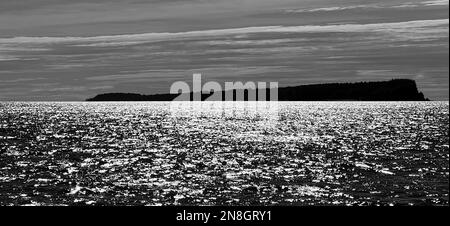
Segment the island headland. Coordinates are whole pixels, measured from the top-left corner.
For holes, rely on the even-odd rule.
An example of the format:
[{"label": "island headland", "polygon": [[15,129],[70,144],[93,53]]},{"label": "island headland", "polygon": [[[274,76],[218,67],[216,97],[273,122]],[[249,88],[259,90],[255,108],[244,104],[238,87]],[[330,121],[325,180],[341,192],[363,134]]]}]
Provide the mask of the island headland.
[{"label": "island headland", "polygon": [[[369,82],[345,83],[336,83],[318,84],[284,87],[278,88],[278,101],[428,101],[429,99],[425,98],[424,94],[418,90],[417,84],[414,80],[406,79],[395,79],[387,81]],[[107,93],[100,94],[92,98],[87,99],[87,101],[172,101],[181,94],[159,94],[147,95],[132,93]],[[202,100],[205,100],[213,94],[211,93],[201,95]],[[244,100],[248,101],[248,90],[244,90]],[[233,100],[236,100],[236,90],[233,90]],[[220,91],[222,94],[222,100],[225,100],[225,91]],[[269,96],[271,90],[266,88],[266,95]],[[192,101],[193,93],[190,93]]]}]

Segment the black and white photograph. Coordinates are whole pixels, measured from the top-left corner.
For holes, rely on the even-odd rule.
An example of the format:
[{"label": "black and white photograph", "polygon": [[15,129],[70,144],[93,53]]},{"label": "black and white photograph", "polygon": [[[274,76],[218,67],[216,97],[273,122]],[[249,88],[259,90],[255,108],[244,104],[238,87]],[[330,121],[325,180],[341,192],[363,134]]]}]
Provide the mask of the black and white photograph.
[{"label": "black and white photograph", "polygon": [[[58,206],[95,207],[110,206],[187,207],[169,220],[207,222],[215,218],[225,220],[270,221],[277,213],[251,207],[346,207],[449,206],[449,0],[77,0],[0,0],[0,206]],[[206,207],[246,207],[248,211],[209,215]],[[188,207],[204,207],[202,214],[191,214]]]}]

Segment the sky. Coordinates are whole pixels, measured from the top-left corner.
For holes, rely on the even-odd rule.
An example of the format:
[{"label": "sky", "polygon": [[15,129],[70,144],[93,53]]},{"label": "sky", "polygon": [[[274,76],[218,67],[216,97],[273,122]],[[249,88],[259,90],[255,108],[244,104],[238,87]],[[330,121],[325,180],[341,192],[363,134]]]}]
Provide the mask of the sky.
[{"label": "sky", "polygon": [[169,93],[171,85],[177,81],[192,81],[192,73],[201,73],[204,81],[216,81],[222,84],[229,81],[278,82],[280,87],[306,84],[389,80],[395,78],[407,78],[416,80],[421,91],[431,100],[449,100],[449,0],[225,0],[1,0],[0,5],[0,101],[81,101],[100,93],[127,92],[148,94]]}]

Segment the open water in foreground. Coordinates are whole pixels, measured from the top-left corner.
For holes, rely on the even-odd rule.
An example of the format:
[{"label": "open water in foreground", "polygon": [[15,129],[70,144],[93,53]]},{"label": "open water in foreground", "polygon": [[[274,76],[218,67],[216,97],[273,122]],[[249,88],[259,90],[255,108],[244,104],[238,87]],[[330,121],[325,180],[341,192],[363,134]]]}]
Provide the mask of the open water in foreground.
[{"label": "open water in foreground", "polygon": [[250,109],[243,103],[193,114],[182,110],[172,113],[169,102],[157,103],[148,102],[124,103],[54,103],[0,102],[0,205],[449,205],[449,102],[281,102],[275,112]]}]

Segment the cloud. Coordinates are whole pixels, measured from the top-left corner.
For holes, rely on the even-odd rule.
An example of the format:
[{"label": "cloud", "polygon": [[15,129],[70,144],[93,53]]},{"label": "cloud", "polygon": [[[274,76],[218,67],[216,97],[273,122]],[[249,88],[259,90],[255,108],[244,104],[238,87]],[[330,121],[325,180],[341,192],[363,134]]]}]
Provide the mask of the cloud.
[{"label": "cloud", "polygon": [[155,79],[156,78],[164,78],[166,79],[172,77],[179,78],[183,76],[186,72],[185,71],[177,70],[147,70],[147,71],[123,73],[123,74],[104,75],[100,76],[95,76],[87,77],[86,80],[95,81],[133,81],[136,79],[151,78]]},{"label": "cloud", "polygon": [[438,19],[434,20],[421,20],[401,22],[382,23],[360,24],[317,25],[293,26],[273,26],[251,27],[228,29],[221,29],[181,32],[175,33],[151,33],[123,35],[84,37],[26,37],[0,38],[0,44],[43,44],[74,43],[72,44],[93,42],[90,44],[83,44],[88,47],[99,46],[110,47],[115,45],[134,44],[158,41],[177,40],[188,38],[196,38],[222,36],[238,35],[262,33],[310,33],[333,32],[362,32],[385,31],[393,32],[397,30],[404,31],[411,31],[411,29],[415,29],[430,28],[438,26],[448,26],[450,20],[446,19]]},{"label": "cloud", "polygon": [[124,41],[120,42],[101,42],[97,43],[85,44],[74,45],[72,46],[79,47],[108,47],[123,46],[136,45],[141,44],[146,42],[144,41],[140,41],[142,42],[136,41]]},{"label": "cloud", "polygon": [[430,1],[426,1],[421,3],[427,6],[442,6],[449,5],[449,0],[434,0]]},{"label": "cloud", "polygon": [[409,76],[408,73],[395,71],[391,70],[357,70],[356,73],[360,76],[365,77],[390,79],[391,78],[399,78],[407,76]]},{"label": "cloud", "polygon": [[[23,99],[77,98],[81,100],[99,93],[108,92],[167,93],[171,82],[185,79],[194,73],[203,73],[205,80],[212,79],[219,82],[240,80],[245,81],[279,81],[281,86],[312,83],[390,79],[399,77],[410,78],[422,73],[425,77],[421,81],[428,97],[449,96],[441,91],[431,92],[449,86],[438,79],[430,80],[433,76],[440,78],[448,73],[448,35],[449,20],[439,5],[404,10],[394,9],[383,11],[377,10],[357,11],[348,6],[333,6],[317,4],[321,13],[291,14],[279,13],[290,7],[274,9],[268,18],[262,19],[258,13],[253,19],[258,22],[225,24],[217,25],[213,22],[208,22],[211,26],[192,26],[160,32],[143,33],[149,29],[136,31],[132,34],[124,34],[122,28],[126,26],[121,24],[115,35],[107,35],[101,31],[93,33],[71,32],[69,36],[54,36],[50,33],[41,32],[49,37],[29,36],[0,38],[0,81],[8,79],[17,83],[3,84],[1,92],[13,99],[21,95]],[[18,78],[46,77],[44,81],[19,81]],[[4,88],[15,87],[7,95]],[[323,19],[317,15],[332,15]],[[37,59],[34,61],[25,61],[17,59]],[[21,90],[22,94],[14,94],[15,90]],[[430,73],[440,67],[439,72]],[[425,16],[420,10],[428,11]],[[398,7],[402,1],[395,1]]]},{"label": "cloud", "polygon": [[276,39],[256,40],[222,40],[202,41],[194,42],[194,44],[198,44],[216,46],[224,46],[235,45],[233,46],[240,45],[270,45],[287,43],[299,41],[303,40],[305,39],[290,39],[284,38],[286,39]]},{"label": "cloud", "polygon": [[0,85],[4,84],[8,84],[9,85],[13,83],[17,83],[32,82],[39,80],[43,80],[44,78],[39,77],[37,78],[23,78],[11,79],[7,80],[3,79],[0,80]]},{"label": "cloud", "polygon": [[151,81],[156,81],[157,79],[166,80],[182,80],[186,78],[186,76],[190,76],[195,73],[199,73],[203,74],[205,78],[207,77],[211,78],[213,77],[234,76],[255,75],[265,73],[293,72],[298,70],[292,68],[280,66],[261,66],[255,67],[243,66],[230,68],[223,65],[224,66],[210,67],[199,67],[194,69],[184,70],[175,70],[171,69],[161,70],[153,70],[131,71],[127,71],[123,73],[119,74],[106,75],[98,76],[91,76],[86,78],[86,80],[93,81],[105,81],[109,82],[111,81],[135,83],[137,81],[147,81],[142,79],[148,79]]},{"label": "cloud", "polygon": [[0,46],[0,52],[33,52],[44,51],[48,51],[52,49],[47,48],[40,48],[24,47],[14,46],[2,45],[4,46]]},{"label": "cloud", "polygon": [[340,11],[356,9],[369,9],[382,8],[382,7],[376,4],[373,4],[369,5],[362,5],[344,6],[340,6],[326,7],[320,8],[304,9],[300,9],[286,10],[287,13],[306,13],[321,12]]},{"label": "cloud", "polygon": [[401,8],[411,8],[431,6],[444,6],[449,5],[449,0],[430,0],[432,1],[414,2],[408,2],[401,4],[391,4],[393,3],[383,4],[380,3],[376,4],[366,4],[358,5],[340,6],[336,6],[316,8],[289,9],[284,12],[289,13],[305,13],[328,12],[342,11],[351,10],[357,10],[378,9]]},{"label": "cloud", "polygon": [[20,58],[11,56],[1,56],[0,54],[0,62],[3,61],[13,61],[20,60]]},{"label": "cloud", "polygon": [[96,86],[92,87],[84,86],[76,86],[60,87],[48,88],[42,89],[44,88],[37,88],[30,91],[34,92],[78,92],[91,91],[106,90],[115,88],[112,86],[105,86],[107,85],[103,86]]}]

